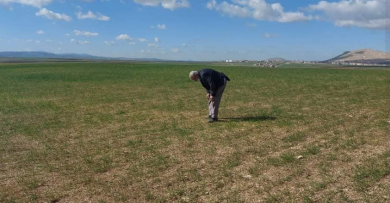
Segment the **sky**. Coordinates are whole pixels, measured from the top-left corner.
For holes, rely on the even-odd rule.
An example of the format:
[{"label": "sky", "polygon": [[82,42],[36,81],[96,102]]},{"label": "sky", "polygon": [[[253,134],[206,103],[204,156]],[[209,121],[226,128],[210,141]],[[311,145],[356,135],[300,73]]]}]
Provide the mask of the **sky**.
[{"label": "sky", "polygon": [[59,0],[0,0],[0,51],[42,51],[60,54],[67,53],[89,54],[98,56],[140,58],[155,58],[171,60],[189,60],[202,61],[225,60],[262,60],[274,57],[280,57],[291,60],[327,60],[347,51],[361,49],[371,49],[390,52],[390,1],[386,0],[227,0]]}]

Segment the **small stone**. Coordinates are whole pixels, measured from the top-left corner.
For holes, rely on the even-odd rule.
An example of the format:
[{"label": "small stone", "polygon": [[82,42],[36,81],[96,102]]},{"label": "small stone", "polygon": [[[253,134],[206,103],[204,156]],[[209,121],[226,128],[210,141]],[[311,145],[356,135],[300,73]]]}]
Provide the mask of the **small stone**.
[{"label": "small stone", "polygon": [[296,158],[298,159],[303,159],[303,155],[302,157],[301,155]]},{"label": "small stone", "polygon": [[250,175],[244,175],[243,178],[248,178],[248,179],[253,177]]},{"label": "small stone", "polygon": [[182,197],[182,200],[185,202],[190,202],[190,198],[185,196],[186,197]]},{"label": "small stone", "polygon": [[351,118],[354,116],[351,115],[347,115]]}]

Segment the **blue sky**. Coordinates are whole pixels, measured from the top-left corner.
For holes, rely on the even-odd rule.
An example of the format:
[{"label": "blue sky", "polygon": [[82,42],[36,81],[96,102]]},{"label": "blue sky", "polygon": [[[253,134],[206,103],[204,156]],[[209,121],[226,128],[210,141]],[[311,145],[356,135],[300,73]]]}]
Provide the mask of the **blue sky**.
[{"label": "blue sky", "polygon": [[383,51],[389,51],[389,17],[386,13],[390,4],[387,0],[330,0],[326,1],[310,0],[227,0],[223,1],[219,0],[0,0],[0,51],[44,51],[56,53],[84,53],[102,56],[140,58],[156,58],[178,60],[211,60],[240,59],[259,60],[275,57],[281,57],[293,60],[326,60],[346,51],[367,48]]}]

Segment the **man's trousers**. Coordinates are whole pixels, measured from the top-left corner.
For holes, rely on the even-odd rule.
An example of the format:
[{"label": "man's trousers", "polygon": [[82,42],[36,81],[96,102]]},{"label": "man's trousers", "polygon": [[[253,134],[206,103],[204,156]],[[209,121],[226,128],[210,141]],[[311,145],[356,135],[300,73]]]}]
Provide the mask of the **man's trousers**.
[{"label": "man's trousers", "polygon": [[223,85],[216,90],[216,94],[213,98],[213,101],[209,100],[209,116],[211,116],[213,118],[218,118],[218,116],[219,106],[221,101],[222,95],[224,91],[227,84],[227,80],[225,78],[224,80],[224,85]]}]

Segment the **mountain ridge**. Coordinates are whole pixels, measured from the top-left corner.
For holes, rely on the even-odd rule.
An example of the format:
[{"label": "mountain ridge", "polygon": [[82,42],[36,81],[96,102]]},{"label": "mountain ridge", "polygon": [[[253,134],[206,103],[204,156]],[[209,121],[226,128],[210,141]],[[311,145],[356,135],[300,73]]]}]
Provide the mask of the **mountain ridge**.
[{"label": "mountain ridge", "polygon": [[377,64],[390,63],[390,53],[369,49],[358,49],[360,50],[347,51],[333,58],[326,60],[326,62],[339,62],[358,63],[372,63]]},{"label": "mountain ridge", "polygon": [[138,58],[116,57],[111,57],[95,56],[87,54],[63,53],[65,54],[56,54],[48,52],[40,51],[9,51],[5,52],[0,52],[0,58],[34,58],[61,59],[79,59],[100,60],[133,60],[154,61],[163,61],[165,60],[154,58]]}]

